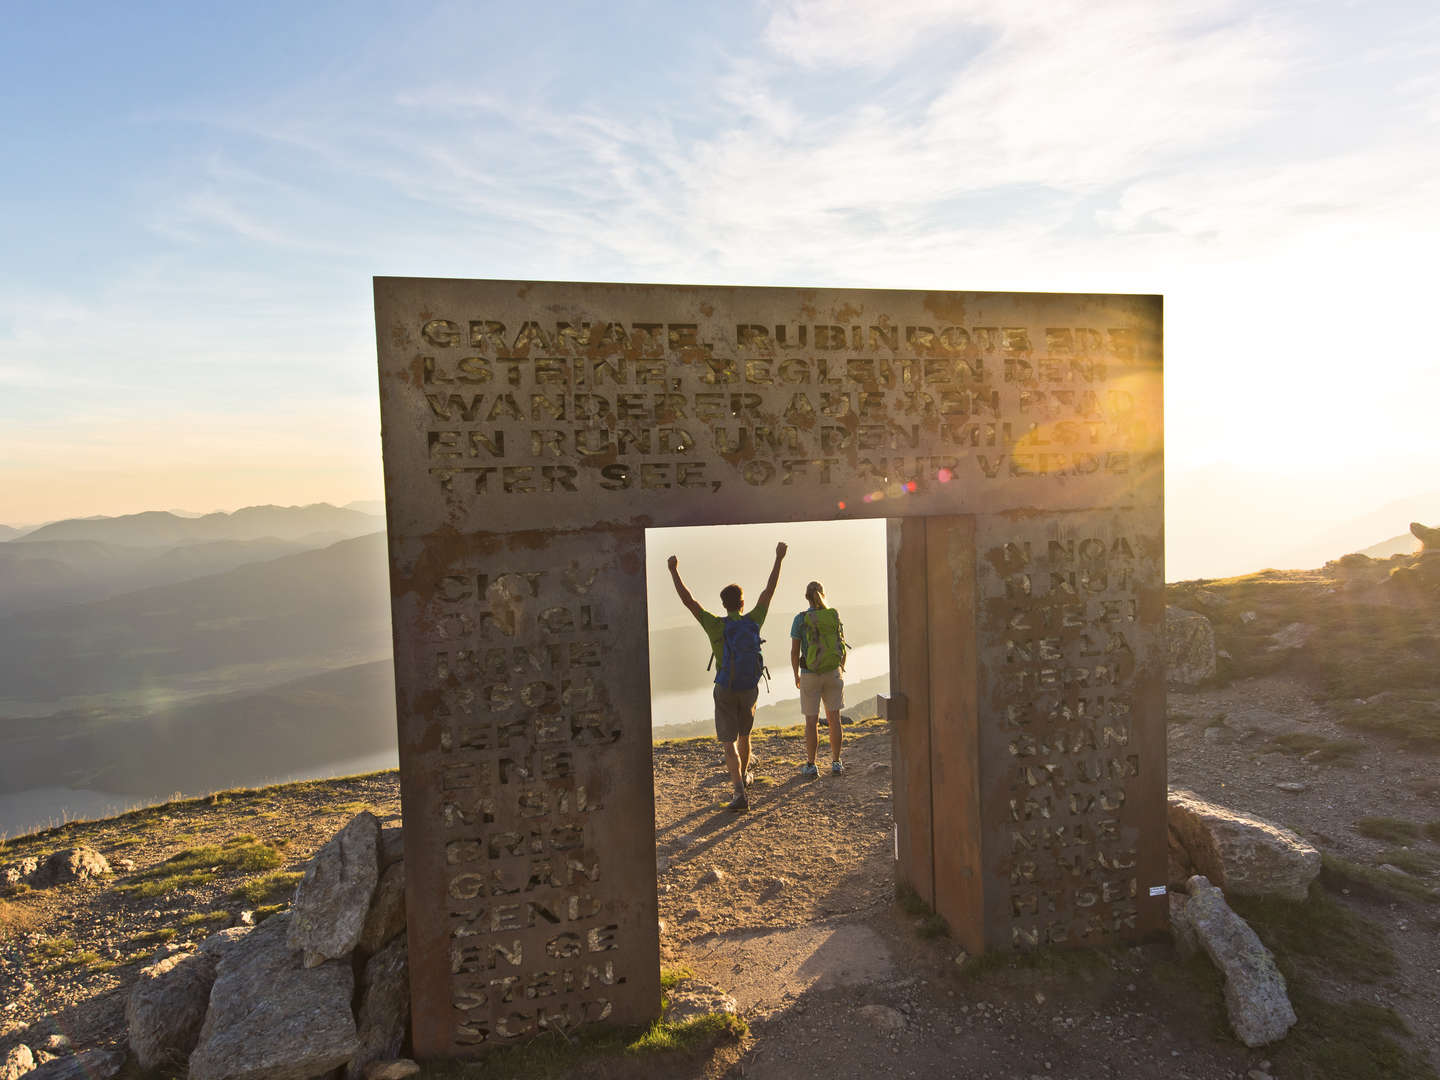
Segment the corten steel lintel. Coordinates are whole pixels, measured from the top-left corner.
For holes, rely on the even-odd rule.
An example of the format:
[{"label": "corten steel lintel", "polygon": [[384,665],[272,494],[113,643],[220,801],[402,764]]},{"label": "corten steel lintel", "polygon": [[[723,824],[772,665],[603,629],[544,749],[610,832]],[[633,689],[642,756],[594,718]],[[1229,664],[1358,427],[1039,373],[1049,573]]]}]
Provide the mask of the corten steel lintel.
[{"label": "corten steel lintel", "polygon": [[658,526],[881,517],[905,519],[892,532],[892,686],[897,704],[899,871],[969,936],[977,919],[987,947],[1134,939],[1164,922],[1164,899],[1147,895],[1164,835],[1163,686],[1154,648],[1163,620],[1160,298],[1136,296],[747,288],[376,278],[375,301],[392,588],[415,1047],[426,1056],[470,1054],[547,1028],[649,1019],[659,1006],[643,529]]}]

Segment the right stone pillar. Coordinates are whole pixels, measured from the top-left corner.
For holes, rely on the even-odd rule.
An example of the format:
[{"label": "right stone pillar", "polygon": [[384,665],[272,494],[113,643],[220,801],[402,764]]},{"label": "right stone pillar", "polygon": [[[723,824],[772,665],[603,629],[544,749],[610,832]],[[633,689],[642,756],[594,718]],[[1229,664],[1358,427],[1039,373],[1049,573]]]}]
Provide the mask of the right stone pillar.
[{"label": "right stone pillar", "polygon": [[1165,691],[1163,660],[1163,532],[1159,509],[1117,507],[1082,511],[891,519],[889,529],[891,679],[897,878],[947,920],[954,938],[975,955],[995,949],[1142,941],[1166,928]]}]

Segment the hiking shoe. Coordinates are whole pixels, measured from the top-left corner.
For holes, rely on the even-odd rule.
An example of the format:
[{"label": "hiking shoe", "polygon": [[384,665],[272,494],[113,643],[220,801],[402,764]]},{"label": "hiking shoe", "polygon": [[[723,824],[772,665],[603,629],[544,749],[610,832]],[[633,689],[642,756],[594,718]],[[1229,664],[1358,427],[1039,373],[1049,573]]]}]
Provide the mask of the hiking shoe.
[{"label": "hiking shoe", "polygon": [[724,809],[728,811],[747,811],[749,808],[748,800],[745,793],[741,792],[736,794],[732,800],[724,805]]},{"label": "hiking shoe", "polygon": [[800,770],[801,778],[810,779],[818,777],[818,769],[814,763],[810,762],[802,766]]},{"label": "hiking shoe", "polygon": [[844,771],[842,763],[840,759],[833,759],[831,767],[831,771],[832,775],[841,775]]},{"label": "hiking shoe", "polygon": [[746,771],[743,777],[743,784],[745,788],[751,787],[753,780],[753,771]]}]

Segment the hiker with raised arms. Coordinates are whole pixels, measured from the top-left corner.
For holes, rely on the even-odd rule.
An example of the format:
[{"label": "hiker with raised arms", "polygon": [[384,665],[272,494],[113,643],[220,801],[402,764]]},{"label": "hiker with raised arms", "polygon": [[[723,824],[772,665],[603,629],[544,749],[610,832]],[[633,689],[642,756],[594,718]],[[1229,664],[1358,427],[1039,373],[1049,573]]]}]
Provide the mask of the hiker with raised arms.
[{"label": "hiker with raised arms", "polygon": [[840,775],[843,771],[841,756],[841,711],[843,707],[843,673],[847,646],[838,612],[825,604],[823,585],[818,580],[807,583],[805,594],[809,606],[794,617],[791,628],[791,660],[796,686],[801,692],[801,708],[805,721],[807,762],[801,769],[802,778],[817,778],[818,718],[822,703],[828,719],[832,775]]},{"label": "hiker with raised arms", "polygon": [[724,808],[733,811],[749,810],[746,789],[750,784],[750,734],[753,726],[759,681],[765,670],[759,633],[775,591],[787,544],[777,543],[774,563],[765,587],[753,609],[744,613],[743,589],[736,583],[721,589],[720,598],[726,614],[722,619],[700,607],[679,576],[677,556],[670,556],[667,563],[677,595],[705,631],[709,639],[716,671],[713,694],[716,736],[723,745],[727,770],[733,787],[733,798]]}]

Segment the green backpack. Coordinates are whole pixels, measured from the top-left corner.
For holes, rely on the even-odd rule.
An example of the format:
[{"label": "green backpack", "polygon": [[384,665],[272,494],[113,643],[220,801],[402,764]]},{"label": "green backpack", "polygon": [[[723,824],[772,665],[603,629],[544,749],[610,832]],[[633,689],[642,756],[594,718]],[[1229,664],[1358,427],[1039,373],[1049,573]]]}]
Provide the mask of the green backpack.
[{"label": "green backpack", "polygon": [[805,633],[805,664],[808,671],[822,673],[844,668],[845,654],[849,647],[844,638],[843,625],[837,612],[833,607],[807,610],[804,617]]}]

